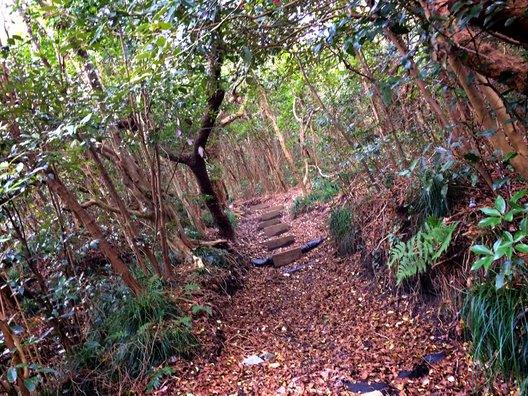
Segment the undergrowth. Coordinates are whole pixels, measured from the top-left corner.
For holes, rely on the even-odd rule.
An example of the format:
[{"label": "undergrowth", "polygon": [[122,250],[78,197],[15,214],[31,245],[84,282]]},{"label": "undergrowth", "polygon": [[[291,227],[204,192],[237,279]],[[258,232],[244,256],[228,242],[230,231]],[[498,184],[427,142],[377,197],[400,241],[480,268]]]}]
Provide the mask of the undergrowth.
[{"label": "undergrowth", "polygon": [[318,202],[322,203],[326,203],[332,200],[339,192],[339,188],[337,184],[326,178],[315,178],[313,182],[313,188],[312,192],[305,196],[296,198],[291,208],[291,212],[294,217],[300,215],[300,214],[309,212]]},{"label": "undergrowth", "polygon": [[468,295],[462,314],[467,321],[467,326],[472,338],[472,350],[474,357],[474,361],[479,362],[478,366],[490,383],[500,375],[507,379],[514,379],[521,388],[521,395],[527,395],[528,377],[528,312],[526,308],[528,304],[528,291],[526,287],[518,288],[512,288],[506,287],[498,289],[491,283],[484,283],[473,288]]},{"label": "undergrowth", "polygon": [[410,172],[414,171],[416,179],[415,183],[416,187],[408,200],[411,213],[418,216],[419,223],[423,223],[428,217],[433,216],[439,218],[447,216],[454,205],[464,193],[468,180],[467,169],[458,169],[455,162],[451,160],[443,158],[442,154],[436,153],[427,161],[423,157],[415,161],[410,168]]},{"label": "undergrowth", "polygon": [[400,284],[403,280],[424,272],[441,257],[441,256],[448,248],[450,244],[453,232],[458,224],[456,223],[445,225],[440,218],[429,217],[424,225],[423,229],[413,236],[409,241],[405,242],[401,241],[392,246],[390,253],[391,258],[389,262],[389,267],[393,268],[397,264],[396,275],[397,283]]},{"label": "undergrowth", "polygon": [[107,389],[108,384],[119,384],[130,378],[140,380],[152,369],[174,357],[191,357],[198,346],[197,340],[191,332],[191,318],[183,314],[157,277],[145,281],[145,290],[138,296],[127,295],[119,296],[114,301],[117,307],[102,304],[100,310],[95,313],[95,320],[81,349],[72,359],[73,372],[79,374],[71,384],[73,393],[90,394]]},{"label": "undergrowth", "polygon": [[[210,228],[215,226],[214,225],[214,220],[210,212],[209,211],[205,211],[202,216],[202,221],[205,225],[205,226]],[[238,224],[238,220],[236,216],[233,212],[228,209],[227,208],[224,212],[231,224],[233,228],[236,228]]]},{"label": "undergrowth", "polygon": [[348,207],[343,207],[332,210],[329,220],[329,229],[330,235],[336,246],[338,255],[343,256],[352,254],[358,251],[359,245],[359,238],[357,229],[353,225],[353,215],[352,210]]}]

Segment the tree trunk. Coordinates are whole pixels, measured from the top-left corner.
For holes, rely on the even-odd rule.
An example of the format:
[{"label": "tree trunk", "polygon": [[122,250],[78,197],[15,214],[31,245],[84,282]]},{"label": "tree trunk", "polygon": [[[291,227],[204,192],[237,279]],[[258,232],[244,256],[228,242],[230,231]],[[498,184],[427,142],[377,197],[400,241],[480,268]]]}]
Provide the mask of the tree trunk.
[{"label": "tree trunk", "polygon": [[25,385],[24,379],[28,377],[25,373],[28,371],[27,367],[24,369],[16,368],[19,365],[27,365],[28,363],[26,359],[20,343],[8,324],[7,319],[2,312],[0,315],[0,330],[2,333],[8,350],[11,351],[12,356],[12,367],[15,367],[17,372],[18,373],[16,383],[18,390],[22,396],[30,396],[31,394]]},{"label": "tree trunk", "polygon": [[115,272],[120,275],[125,283],[135,294],[139,294],[143,290],[139,283],[134,277],[128,268],[120,258],[116,252],[106,240],[103,233],[93,217],[88,211],[81,206],[73,195],[59,179],[55,173],[47,173],[46,182],[56,195],[60,197],[64,204],[80,221],[89,232],[93,238],[99,241],[99,246],[102,252],[109,261]]},{"label": "tree trunk", "polygon": [[205,160],[200,156],[193,158],[193,161],[188,164],[197,181],[202,195],[205,201],[205,203],[212,216],[215,223],[218,227],[221,236],[230,239],[234,239],[235,235],[235,232],[232,225],[223,210],[206,168]]}]

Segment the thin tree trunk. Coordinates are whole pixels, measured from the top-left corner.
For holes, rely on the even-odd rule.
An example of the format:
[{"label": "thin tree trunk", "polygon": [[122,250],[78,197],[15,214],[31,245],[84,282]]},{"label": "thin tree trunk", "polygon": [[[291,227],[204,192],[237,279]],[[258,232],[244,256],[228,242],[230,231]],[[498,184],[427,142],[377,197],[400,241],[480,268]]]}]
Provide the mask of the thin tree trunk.
[{"label": "thin tree trunk", "polygon": [[297,168],[293,159],[292,155],[286,145],[283,133],[278,126],[275,117],[272,112],[269,105],[265,91],[263,88],[260,88],[259,99],[260,97],[260,104],[264,113],[264,114],[271,124],[272,128],[279,143],[283,153],[286,159],[289,164],[292,171],[298,184],[302,188],[303,195],[307,195],[307,190],[302,178]]},{"label": "thin tree trunk", "polygon": [[[329,118],[332,124],[342,137],[346,141],[350,147],[354,148],[354,143],[343,127],[329,110],[323,102],[315,88],[308,78],[303,66],[298,57],[297,58],[297,62],[298,64],[304,79],[309,88],[312,95],[321,108],[324,112]],[[376,183],[376,181],[365,160],[361,158],[359,161],[365,172],[375,188],[379,191],[379,188]]]},{"label": "thin tree trunk", "polygon": [[[3,312],[0,315],[0,330],[2,333],[8,350],[11,351],[12,357],[12,367],[15,367],[17,372],[18,373],[16,383],[18,390],[22,396],[31,396],[31,394],[23,381],[29,376],[25,373],[27,370],[27,361],[20,343],[16,335],[12,331]],[[26,365],[26,369],[16,368],[19,365]]]},{"label": "thin tree trunk", "polygon": [[162,276],[160,268],[155,256],[149,247],[145,245],[141,248],[135,242],[139,236],[139,232],[132,221],[124,203],[117,192],[99,156],[94,148],[90,147],[89,151],[94,161],[104,183],[114,203],[118,208],[124,223],[123,228],[127,241],[134,252],[143,271],[146,275],[147,271],[141,255],[141,250],[144,252],[158,276]]},{"label": "thin tree trunk", "polygon": [[406,57],[410,65],[408,70],[423,97],[424,98],[435,115],[442,128],[445,129],[451,124],[445,115],[439,104],[427,88],[424,81],[420,79],[417,67],[412,56],[410,55],[408,49],[398,36],[392,32],[389,28],[385,28],[384,31],[387,38],[397,49],[402,57]]},{"label": "thin tree trunk", "polygon": [[143,290],[139,283],[134,277],[128,268],[120,258],[116,252],[106,240],[103,233],[90,213],[81,206],[73,195],[68,190],[64,184],[60,181],[55,173],[47,173],[46,181],[55,194],[60,197],[66,207],[74,213],[88,231],[89,231],[93,238],[99,241],[99,246],[101,250],[110,263],[115,272],[120,275],[125,283],[135,294],[139,294]]}]

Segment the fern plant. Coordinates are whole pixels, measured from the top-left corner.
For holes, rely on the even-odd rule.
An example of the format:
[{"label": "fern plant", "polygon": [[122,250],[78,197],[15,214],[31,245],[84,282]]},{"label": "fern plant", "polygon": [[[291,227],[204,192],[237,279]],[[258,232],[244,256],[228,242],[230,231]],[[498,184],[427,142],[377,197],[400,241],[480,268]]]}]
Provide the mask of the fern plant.
[{"label": "fern plant", "polygon": [[397,264],[396,276],[398,285],[405,279],[426,271],[430,265],[434,264],[449,247],[453,233],[458,223],[454,223],[447,225],[442,222],[442,220],[434,217],[429,217],[424,225],[424,228],[415,235],[407,242],[398,242],[392,247],[390,252],[391,258],[389,262],[389,267],[392,268]]}]

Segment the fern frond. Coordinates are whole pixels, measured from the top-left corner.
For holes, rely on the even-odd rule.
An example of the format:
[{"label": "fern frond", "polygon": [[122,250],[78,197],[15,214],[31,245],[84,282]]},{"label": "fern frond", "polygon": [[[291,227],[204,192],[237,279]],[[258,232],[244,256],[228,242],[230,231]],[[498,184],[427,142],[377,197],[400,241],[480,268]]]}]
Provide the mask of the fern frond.
[{"label": "fern frond", "polygon": [[405,243],[401,242],[396,243],[391,249],[390,254],[389,268],[393,268],[397,264],[396,277],[398,285],[403,280],[427,271],[428,267],[435,263],[448,248],[451,242],[452,235],[458,223],[454,223],[449,225],[444,224],[441,219],[430,217],[424,225],[424,229],[420,231]]}]

